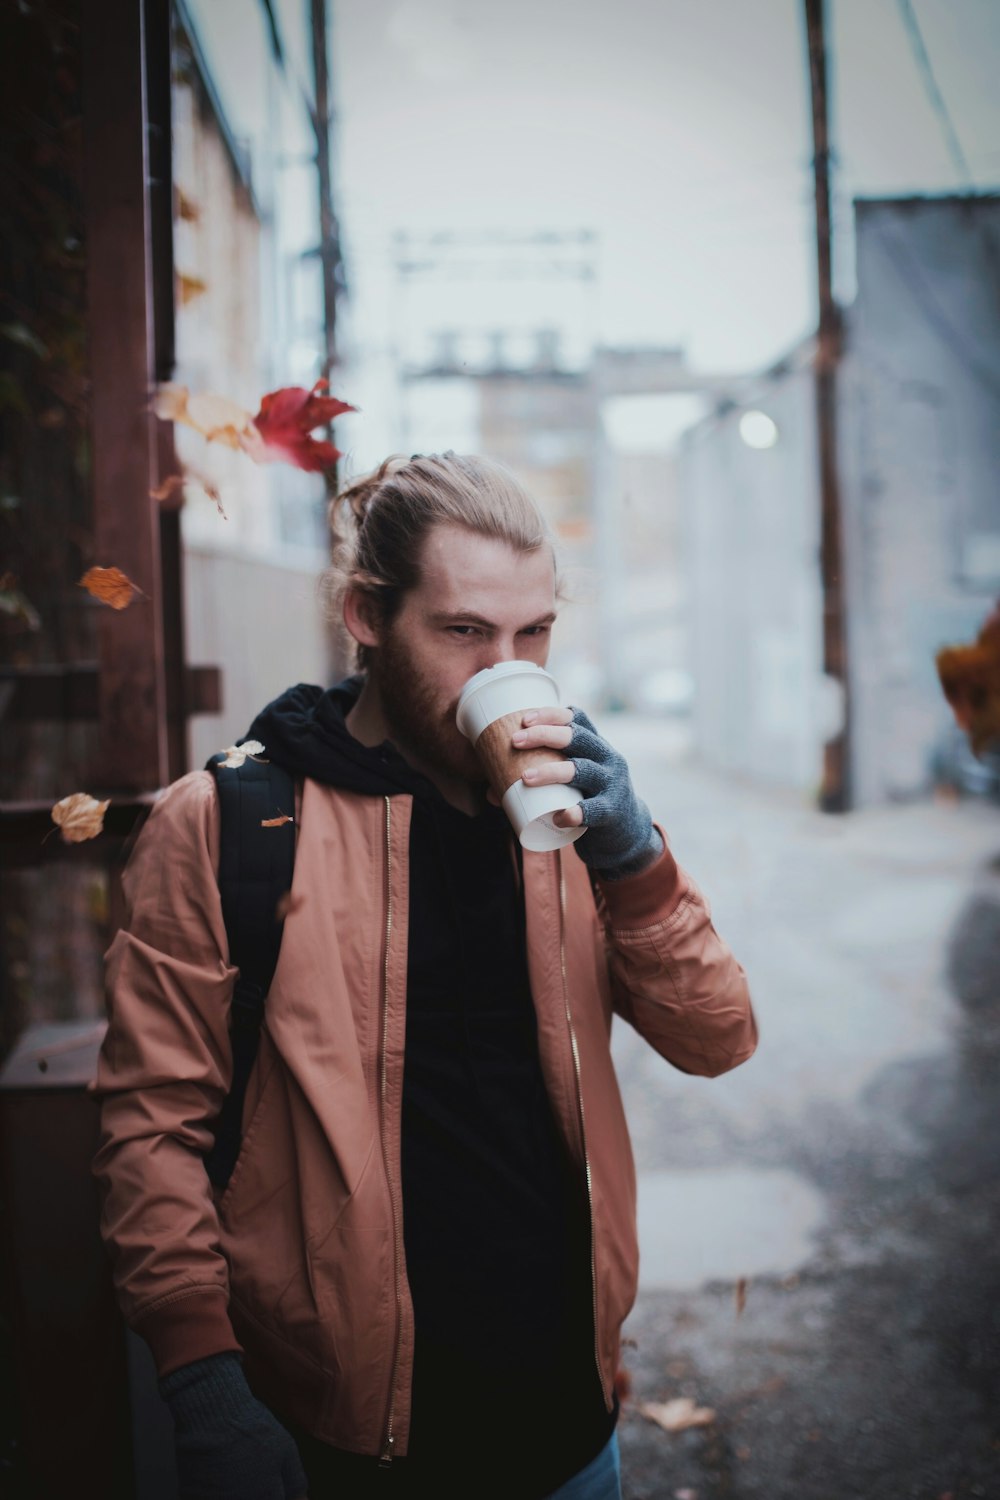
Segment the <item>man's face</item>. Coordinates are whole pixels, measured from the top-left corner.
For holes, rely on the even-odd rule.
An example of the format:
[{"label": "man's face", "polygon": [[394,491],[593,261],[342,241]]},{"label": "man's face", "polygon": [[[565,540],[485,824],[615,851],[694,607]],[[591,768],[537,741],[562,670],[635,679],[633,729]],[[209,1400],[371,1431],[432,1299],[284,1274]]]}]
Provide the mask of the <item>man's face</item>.
[{"label": "man's face", "polygon": [[551,628],[556,612],[553,554],[547,544],[533,552],[519,552],[503,542],[483,537],[458,526],[438,525],[428,536],[422,550],[419,585],[407,594],[398,615],[383,632],[369,669],[378,687],[384,714],[402,751],[409,750],[427,765],[474,783],[485,779],[472,745],[458,732],[454,718],[462,686],[478,671],[515,658],[545,666],[549,651]]}]

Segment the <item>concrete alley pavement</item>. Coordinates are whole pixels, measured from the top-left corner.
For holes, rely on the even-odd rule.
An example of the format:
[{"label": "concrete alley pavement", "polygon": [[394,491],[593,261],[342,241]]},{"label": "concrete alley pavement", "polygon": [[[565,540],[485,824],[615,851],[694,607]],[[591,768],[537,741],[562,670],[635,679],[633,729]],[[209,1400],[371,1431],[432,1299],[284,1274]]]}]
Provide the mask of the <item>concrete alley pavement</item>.
[{"label": "concrete alley pavement", "polygon": [[[639,1171],[641,1286],[624,1357],[634,1385],[621,1426],[625,1500],[709,1500],[764,1496],[774,1500],[954,1500],[967,1496],[1000,1497],[1000,1128],[997,1121],[1000,1029],[1000,807],[977,800],[896,806],[836,817],[819,814],[804,797],[747,786],[688,761],[675,726],[622,716],[606,718],[601,730],[628,756],[637,786],[667,830],[676,856],[709,897],[715,923],[747,970],[762,1031],[758,1055],[734,1072],[711,1081],[678,1074],[619,1022],[614,1043]],[[716,1413],[709,1424],[670,1434],[638,1414],[637,1405],[683,1396]]]}]

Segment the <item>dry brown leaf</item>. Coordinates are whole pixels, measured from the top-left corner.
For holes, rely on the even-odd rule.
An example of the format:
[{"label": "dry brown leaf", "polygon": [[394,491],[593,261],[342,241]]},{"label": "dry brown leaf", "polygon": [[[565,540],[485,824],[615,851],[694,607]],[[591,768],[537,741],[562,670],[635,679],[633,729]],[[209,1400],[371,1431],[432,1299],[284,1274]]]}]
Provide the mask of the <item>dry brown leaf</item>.
[{"label": "dry brown leaf", "polygon": [[739,1318],[742,1314],[745,1308],[747,1295],[748,1279],[745,1277],[741,1277],[736,1281],[735,1296],[735,1301],[736,1317]]},{"label": "dry brown leaf", "polygon": [[280,897],[276,905],[275,914],[275,920],[281,921],[294,912],[300,909],[305,899],[301,892],[294,894],[289,890]]},{"label": "dry brown leaf", "polygon": [[649,1420],[655,1422],[668,1432],[676,1432],[686,1430],[690,1428],[710,1425],[717,1418],[713,1408],[699,1407],[693,1399],[688,1397],[679,1397],[665,1403],[646,1402],[638,1404],[638,1412]]},{"label": "dry brown leaf", "polygon": [[150,491],[150,498],[161,502],[170,498],[177,490],[182,489],[186,481],[186,476],[181,473],[173,473],[162,481],[160,485]]},{"label": "dry brown leaf", "polygon": [[974,643],[942,647],[936,654],[936,666],[943,691],[958,724],[967,734],[972,751],[979,758],[990,745],[1000,742],[1000,599],[992,611],[984,621]]},{"label": "dry brown leaf", "polygon": [[152,409],[161,419],[187,425],[199,432],[210,442],[218,442],[233,449],[241,448],[241,438],[250,432],[253,424],[250,413],[227,397],[213,393],[191,394],[187,386],[166,381],[158,387],[152,402]]},{"label": "dry brown leaf", "polygon": [[179,273],[178,278],[179,299],[182,306],[185,306],[207,290],[207,282],[198,277]]},{"label": "dry brown leaf", "polygon": [[198,222],[200,215],[200,210],[196,202],[185,193],[183,189],[175,184],[176,210],[177,216],[182,220],[190,222]]},{"label": "dry brown leaf", "polygon": [[290,815],[282,814],[274,818],[261,820],[261,827],[279,827],[294,820]]},{"label": "dry brown leaf", "polygon": [[250,740],[228,747],[225,752],[226,758],[221,764],[226,767],[236,768],[242,765],[247,757],[256,759],[264,749],[263,743],[255,740]]},{"label": "dry brown leaf", "polygon": [[125,609],[131,602],[134,596],[143,592],[117,567],[90,567],[79,581],[79,585],[88,590],[93,596],[117,610]]},{"label": "dry brown leaf", "polygon": [[111,799],[100,801],[85,793],[75,793],[61,799],[51,808],[51,817],[60,830],[64,841],[73,843],[85,841],[102,833],[104,816]]},{"label": "dry brown leaf", "polygon": [[228,519],[221,500],[221,494],[217,485],[213,482],[207,479],[199,479],[201,486],[210,499],[214,501],[220,514],[224,519]]},{"label": "dry brown leaf", "polygon": [[176,492],[190,483],[198,486],[215,503],[218,510],[224,519],[228,519],[223,507],[219,488],[212,480],[188,468],[187,472],[171,474],[158,487],[150,491],[150,497],[160,502],[164,502],[171,498]]}]

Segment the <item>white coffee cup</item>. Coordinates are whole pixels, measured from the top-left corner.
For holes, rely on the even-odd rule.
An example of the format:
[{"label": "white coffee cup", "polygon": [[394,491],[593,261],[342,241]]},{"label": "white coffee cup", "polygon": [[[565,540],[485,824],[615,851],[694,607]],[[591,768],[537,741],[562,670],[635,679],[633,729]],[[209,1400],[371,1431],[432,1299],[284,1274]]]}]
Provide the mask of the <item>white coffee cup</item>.
[{"label": "white coffee cup", "polygon": [[460,732],[476,746],[490,782],[524,848],[537,852],[551,851],[577,840],[586,830],[585,826],[563,828],[553,823],[553,814],[583,801],[579,790],[562,783],[526,786],[520,776],[524,766],[563,757],[562,752],[542,746],[520,751],[511,744],[511,734],[521,726],[521,718],[527,710],[559,706],[559,688],[550,674],[532,662],[510,660],[478,672],[463,686],[455,719]]}]

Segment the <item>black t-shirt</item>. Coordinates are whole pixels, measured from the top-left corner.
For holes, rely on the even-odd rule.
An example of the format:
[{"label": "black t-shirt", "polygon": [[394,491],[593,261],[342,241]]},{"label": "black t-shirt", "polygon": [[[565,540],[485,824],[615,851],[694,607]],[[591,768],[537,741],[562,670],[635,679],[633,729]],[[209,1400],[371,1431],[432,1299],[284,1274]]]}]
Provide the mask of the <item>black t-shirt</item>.
[{"label": "black t-shirt", "polygon": [[572,1168],[551,1111],[540,1068],[534,1008],[529,987],[517,845],[503,811],[491,808],[472,819],[440,800],[415,802],[410,845],[411,879],[402,1165],[406,1267],[416,1315],[412,1457],[453,1444],[457,1431],[510,1433],[505,1447],[538,1453],[537,1493],[544,1496],[594,1457],[614,1427],[602,1398],[594,1346],[588,1203],[581,1173]]}]

